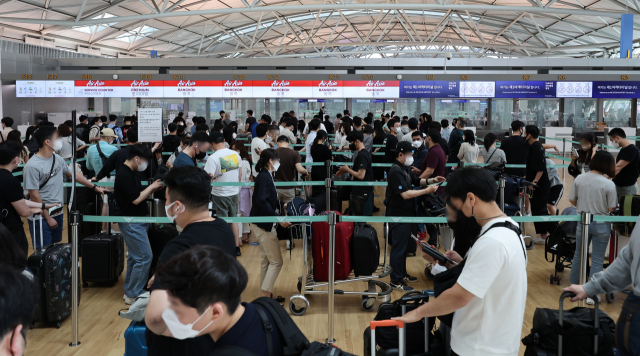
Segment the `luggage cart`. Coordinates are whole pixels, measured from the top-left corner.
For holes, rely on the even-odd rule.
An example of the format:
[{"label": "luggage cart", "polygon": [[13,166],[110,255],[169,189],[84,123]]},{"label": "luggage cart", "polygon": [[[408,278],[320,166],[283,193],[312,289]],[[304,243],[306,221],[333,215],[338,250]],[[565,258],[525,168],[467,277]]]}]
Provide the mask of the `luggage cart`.
[{"label": "luggage cart", "polygon": [[[367,276],[363,276],[355,277],[352,273],[348,279],[334,281],[336,286],[344,283],[363,282],[367,282],[367,290],[360,292],[352,291],[334,290],[334,295],[358,295],[362,296],[361,308],[365,311],[372,311],[374,307],[374,302],[377,297],[382,302],[386,302],[390,300],[390,295],[393,290],[389,284],[380,279],[391,275],[391,267],[388,263],[388,237],[389,233],[388,223],[384,223],[384,237],[385,243],[383,263],[379,265],[375,275]],[[289,309],[293,315],[302,316],[310,306],[310,302],[306,295],[317,294],[328,294],[328,290],[319,290],[319,288],[327,287],[329,282],[316,283],[313,278],[311,250],[310,240],[306,234],[306,228],[302,228],[303,242],[302,276],[298,278],[297,288],[300,293],[290,297]]]}]

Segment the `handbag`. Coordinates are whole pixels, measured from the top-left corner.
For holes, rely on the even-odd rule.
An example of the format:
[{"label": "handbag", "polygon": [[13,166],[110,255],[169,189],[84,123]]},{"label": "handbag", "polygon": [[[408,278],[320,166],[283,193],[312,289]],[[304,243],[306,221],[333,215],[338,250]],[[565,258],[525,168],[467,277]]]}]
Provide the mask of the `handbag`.
[{"label": "handbag", "polygon": [[631,355],[636,355],[640,354],[640,296],[630,294],[624,302],[615,330],[615,337],[616,347]]}]

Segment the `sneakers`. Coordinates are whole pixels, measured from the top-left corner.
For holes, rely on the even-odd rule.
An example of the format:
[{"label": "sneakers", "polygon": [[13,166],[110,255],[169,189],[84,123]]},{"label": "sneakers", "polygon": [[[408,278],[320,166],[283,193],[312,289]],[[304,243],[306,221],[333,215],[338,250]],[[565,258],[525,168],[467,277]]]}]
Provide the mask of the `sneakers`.
[{"label": "sneakers", "polygon": [[124,296],[123,294],[123,299],[126,305],[130,305],[134,302],[135,298],[130,298],[125,294]]},{"label": "sneakers", "polygon": [[537,244],[544,245],[546,240],[541,238],[542,237],[535,237],[533,241],[534,244]]},{"label": "sneakers", "polygon": [[417,277],[413,277],[408,275],[406,275],[403,280],[406,282],[410,283],[414,283],[418,281],[418,279]]},{"label": "sneakers", "polygon": [[[594,305],[595,303],[593,299],[591,298],[587,298],[586,300],[586,304],[590,305]],[[601,298],[599,294],[597,297],[599,303],[601,302]]]},{"label": "sneakers", "polygon": [[241,250],[239,246],[236,246],[236,256],[241,256],[242,254],[241,255]]},{"label": "sneakers", "polygon": [[295,243],[294,242],[290,240],[286,240],[286,250],[290,250],[294,248],[295,247]]},{"label": "sneakers", "polygon": [[406,292],[415,290],[414,289],[414,288],[407,285],[406,283],[402,282],[391,282],[390,284],[392,288],[393,288],[400,291],[406,291]]}]

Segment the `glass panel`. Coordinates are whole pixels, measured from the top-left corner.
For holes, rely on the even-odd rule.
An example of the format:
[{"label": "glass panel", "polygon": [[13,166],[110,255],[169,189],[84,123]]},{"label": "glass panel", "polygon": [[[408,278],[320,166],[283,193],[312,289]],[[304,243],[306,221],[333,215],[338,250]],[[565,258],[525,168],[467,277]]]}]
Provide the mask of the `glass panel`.
[{"label": "glass panel", "polygon": [[399,116],[407,116],[410,118],[418,118],[423,113],[430,113],[430,98],[424,99],[401,99],[397,100],[397,104]]},{"label": "glass panel", "polygon": [[[195,116],[199,116],[206,117],[206,99],[202,98],[189,98],[189,111],[191,112],[195,112]],[[184,113],[186,117],[187,116],[191,116],[187,114],[189,113]]]},{"label": "glass panel", "polygon": [[513,99],[491,99],[492,101],[491,126],[491,130],[496,131],[508,131],[513,120],[514,116],[513,107],[514,103]]},{"label": "glass panel", "polygon": [[391,100],[391,102],[387,102],[387,100],[356,99],[355,99],[352,99],[352,116],[358,116],[362,118],[366,117],[367,113],[371,111],[374,115],[374,118],[379,118],[381,114],[392,113],[390,112],[395,111],[395,100]]},{"label": "glass panel", "polygon": [[210,114],[210,120],[211,126],[220,116],[219,112],[224,109],[225,113],[235,109],[236,119],[239,125],[238,127],[239,131],[243,131],[245,126],[245,121],[247,116],[246,111],[250,109],[254,111],[253,116],[259,118],[265,113],[265,98],[234,99],[210,98],[209,110]]},{"label": "glass panel", "polygon": [[540,128],[558,125],[559,111],[559,99],[519,99],[518,104],[518,109],[519,119],[525,123],[525,125],[535,125]]},{"label": "glass panel", "polygon": [[331,118],[335,118],[338,113],[342,114],[347,107],[346,103],[346,99],[310,99],[304,102],[300,102],[298,112],[296,113],[298,118],[300,119],[304,118],[306,122],[310,121],[314,115],[318,114],[322,106],[326,107],[325,108],[325,115],[329,115]]},{"label": "glass panel", "polygon": [[630,111],[631,99],[605,99],[603,105],[603,115],[604,121],[608,127],[630,127]]},{"label": "glass panel", "polygon": [[484,99],[436,99],[435,108],[435,116],[437,120],[448,119],[451,124],[453,118],[462,117],[467,118],[467,126],[473,126],[479,128],[486,128],[486,121],[488,100]]},{"label": "glass panel", "polygon": [[[184,99],[171,99],[163,98],[149,99],[145,98],[141,100],[141,104],[140,104],[142,108],[163,108],[163,119],[171,118],[172,119],[179,114],[178,113],[183,111],[184,105]],[[130,100],[136,100],[135,98]]]},{"label": "glass panel", "polygon": [[565,99],[564,104],[564,111],[563,115],[564,119],[564,126],[569,127],[573,126],[576,132],[585,131],[592,131],[595,127],[595,123],[597,120],[597,99]]}]

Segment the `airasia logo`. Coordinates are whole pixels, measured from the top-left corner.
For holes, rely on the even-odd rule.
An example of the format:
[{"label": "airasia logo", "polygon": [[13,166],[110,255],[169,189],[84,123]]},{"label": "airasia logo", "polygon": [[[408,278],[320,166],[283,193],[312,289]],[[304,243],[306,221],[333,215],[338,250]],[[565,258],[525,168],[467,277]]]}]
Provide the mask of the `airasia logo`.
[{"label": "airasia logo", "polygon": [[367,81],[366,87],[377,87],[384,86],[385,84],[385,82],[383,81],[369,81],[368,83]]},{"label": "airasia logo", "polygon": [[148,86],[149,84],[149,82],[147,81],[138,81],[134,80],[131,84],[130,86],[133,87],[137,87]]},{"label": "airasia logo", "polygon": [[226,87],[231,87],[242,86],[243,84],[243,82],[239,81],[236,80],[232,81],[227,80],[224,85]]},{"label": "airasia logo", "polygon": [[188,81],[190,80],[185,81],[181,80],[177,85],[177,86],[182,87],[187,86],[187,87],[191,86],[195,86],[196,84],[196,82],[194,81]]},{"label": "airasia logo", "polygon": [[326,81],[321,81],[318,85],[321,87],[330,87],[338,85],[337,81],[330,81],[324,82]]},{"label": "airasia logo", "polygon": [[97,80],[98,81],[88,81],[86,85],[87,86],[104,86],[105,84],[105,82]]},{"label": "airasia logo", "polygon": [[291,83],[287,81],[279,81],[275,80],[271,85],[273,87],[282,87],[287,86]]}]

